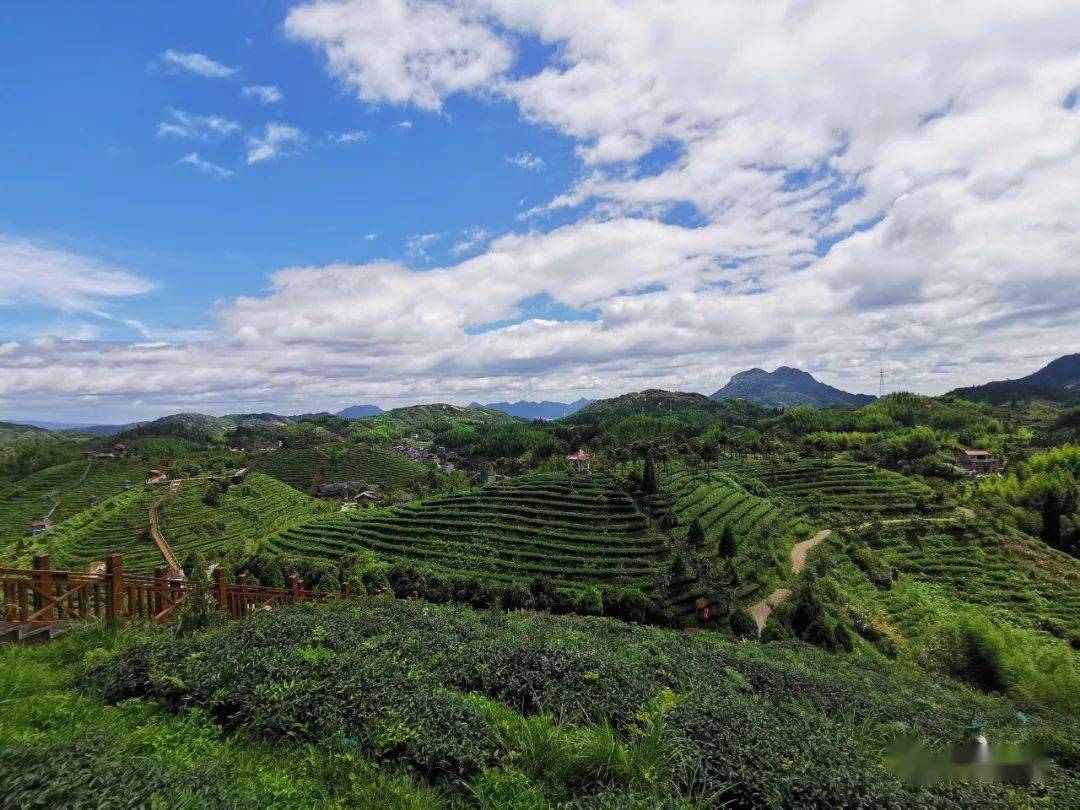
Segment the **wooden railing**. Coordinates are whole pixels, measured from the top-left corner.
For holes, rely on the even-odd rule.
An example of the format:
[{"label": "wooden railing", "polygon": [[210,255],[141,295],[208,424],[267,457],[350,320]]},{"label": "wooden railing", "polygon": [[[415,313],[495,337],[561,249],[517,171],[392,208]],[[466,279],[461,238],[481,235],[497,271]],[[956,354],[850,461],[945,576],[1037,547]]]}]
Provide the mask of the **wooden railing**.
[{"label": "wooden railing", "polygon": [[[37,625],[93,621],[122,622],[135,618],[165,623],[176,618],[177,611],[197,588],[190,580],[171,579],[167,568],[159,567],[151,577],[124,574],[122,554],[106,557],[104,572],[100,573],[52,570],[50,555],[35,556],[31,569],[0,568],[0,622]],[[229,583],[225,569],[214,568],[208,594],[234,620],[254,610],[307,601],[323,601],[335,595],[303,588],[297,575],[289,577],[287,588],[277,588],[249,585],[246,573],[238,575],[235,582]],[[342,585],[341,596],[350,596],[348,586]]]}]

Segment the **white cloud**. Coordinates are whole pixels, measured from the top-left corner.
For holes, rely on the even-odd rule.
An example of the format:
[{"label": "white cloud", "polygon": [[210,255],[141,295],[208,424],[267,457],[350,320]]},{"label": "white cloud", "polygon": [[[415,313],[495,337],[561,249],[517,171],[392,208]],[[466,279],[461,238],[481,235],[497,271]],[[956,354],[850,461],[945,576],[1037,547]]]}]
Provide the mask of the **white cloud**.
[{"label": "white cloud", "polygon": [[158,62],[173,72],[182,70],[200,75],[207,78],[227,78],[238,72],[235,68],[227,66],[201,53],[178,52],[172,49],[168,49],[158,56]]},{"label": "white cloud", "polygon": [[133,274],[96,259],[46,247],[28,240],[0,235],[0,307],[28,304],[70,311],[92,312],[103,308],[111,300],[141,295],[154,288],[151,283]]},{"label": "white cloud", "polygon": [[473,228],[464,232],[461,239],[452,246],[451,251],[454,255],[460,255],[474,251],[486,244],[491,239],[491,234],[483,228]]},{"label": "white cloud", "polygon": [[406,119],[400,121],[396,124],[394,126],[398,128],[405,129],[410,129],[414,126],[411,120]]},{"label": "white cloud", "polygon": [[283,99],[283,95],[278,87],[271,85],[250,85],[242,88],[241,95],[247,98],[254,98],[263,104],[271,104],[279,102]]},{"label": "white cloud", "polygon": [[361,130],[349,131],[329,134],[329,139],[333,142],[339,144],[360,143],[365,141],[369,138],[369,133]]},{"label": "white cloud", "polygon": [[169,108],[169,120],[159,122],[156,133],[160,136],[173,136],[204,141],[208,141],[226,137],[240,130],[240,125],[236,122],[221,116],[205,115],[196,114]]},{"label": "white cloud", "polygon": [[304,134],[294,126],[273,122],[266,125],[262,136],[251,136],[247,139],[248,149],[247,159],[249,164],[295,155],[299,152],[306,140]]},{"label": "white cloud", "polygon": [[[406,257],[427,263],[421,273],[390,262],[291,268],[275,274],[268,294],[223,303],[212,340],[138,347],[83,342],[8,343],[0,347],[0,397],[135,397],[188,407],[376,398],[381,402],[607,394],[653,386],[712,391],[742,367],[787,364],[809,368],[830,383],[872,393],[881,364],[895,387],[931,391],[1029,372],[1056,355],[1075,351],[1080,327],[1080,109],[1064,104],[1080,75],[1080,7],[1065,0],[1037,0],[1024,4],[879,0],[759,3],[628,0],[463,0],[439,5],[411,0],[315,0],[289,13],[288,33],[322,48],[331,71],[362,99],[436,109],[455,92],[511,100],[526,119],[575,140],[586,172],[542,210],[557,208],[570,223],[549,232],[459,239],[450,250],[471,257],[451,266],[428,266],[438,233],[417,233],[406,242]],[[513,40],[534,38],[556,55],[526,77],[510,72]],[[521,301],[545,296],[576,316],[522,319]]]},{"label": "white cloud", "polygon": [[540,157],[528,152],[521,152],[511,156],[507,156],[506,161],[510,164],[519,168],[531,171],[540,171],[545,166],[545,161]]},{"label": "white cloud", "polygon": [[473,3],[448,5],[424,0],[362,0],[358,2],[317,2],[293,7],[285,21],[285,32],[291,37],[323,48],[330,72],[355,90],[361,100],[411,103],[423,109],[438,110],[447,94],[483,88],[512,65],[513,49],[485,23],[483,11]]},{"label": "white cloud", "polygon": [[373,232],[369,232],[364,235],[364,239],[370,241],[374,241],[377,237],[377,233]]},{"label": "white cloud", "polygon": [[427,250],[441,239],[442,235],[438,233],[424,233],[407,236],[405,250],[407,256],[412,259],[430,262],[431,258]]},{"label": "white cloud", "polygon": [[178,159],[178,163],[186,164],[198,168],[201,172],[221,178],[225,178],[234,175],[233,171],[204,159],[196,152],[192,152],[185,155]]}]

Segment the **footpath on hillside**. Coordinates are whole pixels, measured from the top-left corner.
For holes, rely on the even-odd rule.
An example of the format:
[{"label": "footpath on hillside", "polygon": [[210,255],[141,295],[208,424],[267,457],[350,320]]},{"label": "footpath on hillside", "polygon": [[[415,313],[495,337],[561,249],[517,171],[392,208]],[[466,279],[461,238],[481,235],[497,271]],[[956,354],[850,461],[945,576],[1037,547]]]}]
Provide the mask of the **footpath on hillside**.
[{"label": "footpath on hillside", "polygon": [[[157,511],[164,498],[160,498],[153,502],[149,509],[150,532],[152,537],[168,566],[170,577],[174,578],[182,576],[182,568],[172,549],[161,533],[159,528]],[[169,493],[171,495],[179,491],[180,481],[175,481],[170,484]]]},{"label": "footpath on hillside", "polygon": [[[762,632],[774,608],[786,599],[791,593],[790,588],[778,588],[761,601],[751,606],[749,610],[757,626],[759,634]],[[792,574],[799,575],[805,567],[807,554],[832,534],[832,529],[823,529],[810,538],[795,544],[791,550]]]}]

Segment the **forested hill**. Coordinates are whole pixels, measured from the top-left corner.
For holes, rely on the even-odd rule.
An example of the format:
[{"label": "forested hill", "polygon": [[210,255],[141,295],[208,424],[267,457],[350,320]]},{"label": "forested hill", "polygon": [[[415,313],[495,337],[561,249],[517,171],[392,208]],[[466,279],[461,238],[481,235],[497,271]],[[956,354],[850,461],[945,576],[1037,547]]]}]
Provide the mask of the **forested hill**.
[{"label": "forested hill", "polygon": [[774,415],[778,411],[743,401],[717,401],[698,393],[675,392],[658,389],[650,389],[595,401],[560,421],[564,423],[595,423],[636,416],[661,417],[692,413],[705,414],[732,424],[744,424],[756,419]]},{"label": "forested hill", "polygon": [[955,389],[951,394],[966,399],[994,404],[1000,404],[1016,400],[1039,400],[1068,404],[1080,404],[1080,353],[1059,357],[1037,371],[1015,380],[994,381],[980,385]]},{"label": "forested hill", "polygon": [[735,374],[725,386],[711,395],[713,400],[741,399],[772,407],[810,406],[821,407],[840,404],[855,405],[864,405],[874,401],[874,396],[850,393],[820,382],[807,372],[792,367],[780,367],[769,373],[758,367]]}]

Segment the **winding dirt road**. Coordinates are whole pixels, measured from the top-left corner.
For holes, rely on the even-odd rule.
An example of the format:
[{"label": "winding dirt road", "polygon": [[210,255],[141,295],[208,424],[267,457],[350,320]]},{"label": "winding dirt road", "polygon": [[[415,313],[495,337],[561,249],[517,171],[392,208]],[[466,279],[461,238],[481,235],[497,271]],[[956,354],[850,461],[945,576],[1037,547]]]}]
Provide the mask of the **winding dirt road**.
[{"label": "winding dirt road", "polygon": [[[749,610],[757,626],[759,634],[762,632],[774,608],[790,595],[791,590],[787,588],[779,588],[764,599],[750,607]],[[791,551],[792,571],[793,575],[799,575],[805,567],[807,554],[815,547],[829,537],[832,533],[832,529],[823,529],[809,539],[795,543]]]}]

